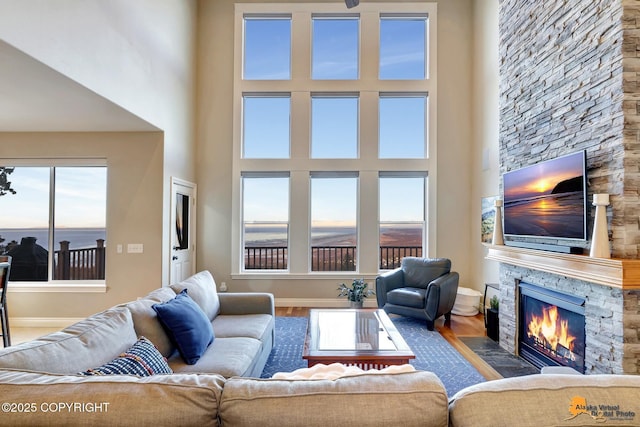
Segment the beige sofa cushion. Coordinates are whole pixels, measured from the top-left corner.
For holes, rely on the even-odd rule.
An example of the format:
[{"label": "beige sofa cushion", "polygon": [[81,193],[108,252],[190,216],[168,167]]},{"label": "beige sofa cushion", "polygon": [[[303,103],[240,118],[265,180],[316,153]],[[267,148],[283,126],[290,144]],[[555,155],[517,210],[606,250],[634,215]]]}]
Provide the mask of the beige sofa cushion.
[{"label": "beige sofa cushion", "polygon": [[[141,426],[219,426],[217,415],[224,379],[217,375],[159,375],[141,378],[123,375],[96,377],[67,376],[5,371],[0,371],[0,394],[5,405],[0,416],[0,425],[52,425],[61,426],[84,425]],[[15,412],[9,410],[8,404],[15,403]]]},{"label": "beige sofa cushion", "polygon": [[171,285],[171,289],[177,294],[186,289],[189,296],[197,303],[211,321],[218,315],[220,309],[220,304],[214,279],[210,272],[205,270],[198,273],[177,284]]},{"label": "beige sofa cushion", "polygon": [[275,317],[267,314],[246,314],[244,315],[219,315],[213,320],[212,324],[216,338],[235,337],[245,337],[254,338],[262,341],[266,341],[273,330],[275,326]]},{"label": "beige sofa cushion", "polygon": [[126,305],[131,312],[135,330],[138,337],[143,336],[150,340],[158,349],[163,356],[168,357],[172,354],[175,349],[170,339],[166,333],[157,317],[156,313],[152,308],[153,304],[161,303],[175,298],[176,294],[172,289],[165,287],[153,291],[143,298],[136,301],[131,302]]},{"label": "beige sofa cushion", "polygon": [[465,388],[452,397],[450,403],[450,420],[452,426],[494,427],[497,425],[527,427],[558,426],[583,426],[640,425],[640,376],[604,375],[553,375],[534,375],[490,381]]},{"label": "beige sofa cushion", "polygon": [[137,340],[130,311],[125,307],[116,307],[94,315],[62,330],[35,340],[16,345],[5,349],[0,354],[0,368],[7,368],[66,374],[72,374],[102,365],[112,360],[124,351],[130,348]]},{"label": "beige sofa cushion", "polygon": [[200,373],[215,372],[227,378],[234,376],[244,376],[251,372],[260,354],[262,347],[262,343],[256,339],[245,337],[234,337],[220,338],[216,337],[213,342],[207,349],[195,365],[187,365],[177,351],[168,360],[169,365],[174,372],[179,373]]},{"label": "beige sofa cushion", "polygon": [[446,392],[440,380],[431,372],[418,371],[398,374],[359,375],[330,380],[286,380],[239,378],[229,378],[225,384],[219,411],[222,425],[274,427],[301,426],[305,427],[355,425],[362,427],[380,426],[425,427],[433,426],[446,427],[448,421]]}]

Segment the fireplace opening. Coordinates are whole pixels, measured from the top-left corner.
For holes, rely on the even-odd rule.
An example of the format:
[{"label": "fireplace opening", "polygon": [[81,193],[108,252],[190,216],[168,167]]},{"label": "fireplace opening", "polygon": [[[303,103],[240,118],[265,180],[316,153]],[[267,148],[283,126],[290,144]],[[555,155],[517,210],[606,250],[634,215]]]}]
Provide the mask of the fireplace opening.
[{"label": "fireplace opening", "polygon": [[584,298],[573,296],[527,283],[521,282],[519,286],[519,324],[518,345],[519,355],[539,368],[546,366],[568,366],[582,373],[585,373],[585,335]]}]

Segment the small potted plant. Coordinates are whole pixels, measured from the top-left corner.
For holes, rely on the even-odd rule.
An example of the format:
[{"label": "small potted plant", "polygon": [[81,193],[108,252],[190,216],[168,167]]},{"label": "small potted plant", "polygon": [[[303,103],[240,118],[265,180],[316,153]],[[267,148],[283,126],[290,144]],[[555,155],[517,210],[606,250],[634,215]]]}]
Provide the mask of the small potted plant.
[{"label": "small potted plant", "polygon": [[485,325],[487,329],[487,336],[495,341],[499,341],[499,298],[495,294],[489,301],[489,307],[485,311]]},{"label": "small potted plant", "polygon": [[343,283],[339,285],[337,289],[340,291],[338,297],[346,297],[350,303],[351,308],[362,308],[364,299],[371,295],[375,295],[374,291],[368,288],[368,284],[362,279],[354,279],[350,287]]}]

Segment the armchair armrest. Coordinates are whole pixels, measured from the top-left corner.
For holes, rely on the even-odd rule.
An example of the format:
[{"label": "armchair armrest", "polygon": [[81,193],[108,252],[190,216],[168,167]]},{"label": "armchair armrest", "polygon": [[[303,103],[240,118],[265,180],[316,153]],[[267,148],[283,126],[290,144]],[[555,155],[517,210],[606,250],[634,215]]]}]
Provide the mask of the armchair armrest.
[{"label": "armchair armrest", "polygon": [[404,274],[401,268],[398,268],[384,273],[377,277],[376,278],[376,296],[378,307],[383,307],[386,303],[386,294],[390,291],[404,286]]},{"label": "armchair armrest", "polygon": [[457,272],[451,272],[433,280],[429,285],[425,294],[425,311],[427,316],[430,320],[434,320],[440,316],[449,313],[453,307],[457,294],[459,275]]},{"label": "armchair armrest", "polygon": [[269,314],[275,317],[275,307],[273,294],[267,293],[262,293],[245,292],[241,293],[218,293],[220,304],[220,314],[227,315],[260,314]]}]

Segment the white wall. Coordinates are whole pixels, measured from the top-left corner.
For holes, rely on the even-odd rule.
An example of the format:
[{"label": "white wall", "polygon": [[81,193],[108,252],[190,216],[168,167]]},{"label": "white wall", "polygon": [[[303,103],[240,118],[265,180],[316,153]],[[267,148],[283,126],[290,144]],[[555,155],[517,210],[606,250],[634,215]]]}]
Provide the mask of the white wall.
[{"label": "white wall", "polygon": [[[198,142],[199,243],[198,267],[212,270],[218,282],[226,281],[231,291],[271,291],[279,298],[294,300],[299,304],[335,299],[337,279],[321,279],[297,280],[284,278],[247,280],[231,278],[231,240],[232,190],[231,173],[233,129],[233,36],[234,0],[201,1],[199,7],[198,87],[199,91],[197,136]],[[437,256],[452,258],[454,269],[460,272],[462,285],[467,286],[473,282],[470,253],[472,218],[470,214],[471,207],[472,157],[471,75],[472,59],[472,0],[444,0],[438,2],[438,193]]]},{"label": "white wall", "polygon": [[471,195],[472,235],[470,248],[474,281],[474,288],[484,291],[484,283],[498,283],[498,262],[484,260],[486,250],[480,241],[481,198],[500,195],[499,152],[499,45],[498,17],[499,5],[495,0],[474,0],[473,91],[473,142]]},{"label": "white wall", "polygon": [[[121,297],[140,296],[145,291],[168,281],[169,265],[169,184],[171,175],[195,181],[195,140],[194,136],[195,100],[195,61],[197,4],[195,0],[55,0],[2,0],[0,4],[0,39],[158,128],[162,133],[151,132],[146,136],[126,135],[120,140],[89,136],[87,146],[78,145],[67,151],[65,141],[57,141],[53,155],[69,152],[76,156],[91,155],[97,142],[111,145],[108,156],[127,156],[130,150],[132,157],[127,169],[120,170],[123,179],[141,172],[157,181],[143,189],[154,193],[143,195],[161,203],[141,207],[139,213],[143,217],[114,216],[127,224],[109,222],[109,227],[131,231],[134,235],[125,237],[145,244],[145,261],[140,265],[116,257],[108,259],[110,269],[107,274],[108,292],[101,303],[70,307],[66,304],[58,304],[56,314],[64,318],[71,311],[85,315],[94,311],[97,305],[108,306],[122,301]],[[12,313],[13,317],[34,316],[42,312],[32,308],[28,298],[40,298],[23,295],[18,299],[24,299]],[[11,138],[1,138],[0,143],[0,157],[23,155]],[[46,149],[47,140],[37,137],[27,156],[46,156],[53,151]],[[130,206],[118,204],[123,195],[119,194],[109,200],[110,208],[116,211],[128,210]],[[119,183],[118,190],[125,192],[133,189]],[[154,144],[145,145],[150,138]]]}]

